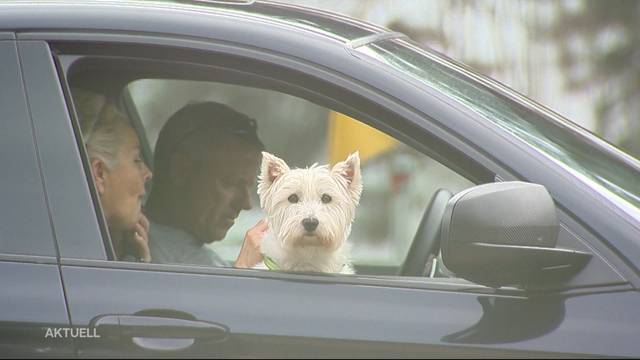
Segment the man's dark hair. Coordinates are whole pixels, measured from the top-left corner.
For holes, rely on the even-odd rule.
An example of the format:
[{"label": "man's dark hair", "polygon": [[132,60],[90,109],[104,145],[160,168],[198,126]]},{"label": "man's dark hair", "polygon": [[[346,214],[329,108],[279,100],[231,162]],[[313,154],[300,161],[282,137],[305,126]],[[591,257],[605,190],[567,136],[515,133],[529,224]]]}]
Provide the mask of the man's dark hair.
[{"label": "man's dark hair", "polygon": [[258,139],[256,121],[248,116],[237,111],[226,105],[215,102],[201,102],[186,105],[171,116],[160,132],[154,152],[154,184],[162,184],[170,176],[169,171],[171,157],[178,152],[182,152],[197,163],[205,159],[209,149],[215,148],[217,144],[223,144],[223,140],[235,138],[254,146],[258,152],[264,149],[264,144]]}]

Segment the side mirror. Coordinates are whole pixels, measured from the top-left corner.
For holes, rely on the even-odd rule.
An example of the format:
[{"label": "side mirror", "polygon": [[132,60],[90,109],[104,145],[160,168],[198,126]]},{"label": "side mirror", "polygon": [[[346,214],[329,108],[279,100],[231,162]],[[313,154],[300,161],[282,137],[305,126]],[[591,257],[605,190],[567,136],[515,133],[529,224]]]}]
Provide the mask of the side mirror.
[{"label": "side mirror", "polygon": [[495,287],[510,285],[522,287],[537,287],[549,282],[564,280],[580,271],[590,258],[591,254],[568,249],[555,248],[559,225],[553,200],[544,186],[522,182],[502,182],[480,185],[460,192],[449,200],[442,221],[441,245],[443,262],[448,269],[458,276],[480,284]]}]

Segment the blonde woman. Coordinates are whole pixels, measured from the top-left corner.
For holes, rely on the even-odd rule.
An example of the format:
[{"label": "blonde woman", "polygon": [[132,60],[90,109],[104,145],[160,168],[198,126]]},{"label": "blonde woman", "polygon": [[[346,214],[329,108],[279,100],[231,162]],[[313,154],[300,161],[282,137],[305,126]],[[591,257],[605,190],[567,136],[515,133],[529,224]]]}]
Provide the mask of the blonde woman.
[{"label": "blonde woman", "polygon": [[148,240],[149,223],[142,211],[142,203],[145,192],[145,183],[151,179],[152,173],[141,157],[140,144],[138,137],[128,120],[113,104],[107,101],[104,96],[80,90],[74,90],[74,99],[80,120],[83,139],[89,158],[92,175],[118,260],[131,260],[132,255],[138,261],[151,262]]}]

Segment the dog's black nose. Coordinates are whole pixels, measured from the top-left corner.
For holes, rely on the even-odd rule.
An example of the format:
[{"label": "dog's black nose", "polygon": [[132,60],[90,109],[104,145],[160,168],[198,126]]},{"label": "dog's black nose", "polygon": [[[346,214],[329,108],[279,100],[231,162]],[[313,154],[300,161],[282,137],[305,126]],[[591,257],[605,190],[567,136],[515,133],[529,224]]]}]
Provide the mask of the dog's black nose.
[{"label": "dog's black nose", "polygon": [[317,227],[319,223],[319,221],[315,218],[306,218],[302,220],[302,224],[306,231],[310,232],[314,231]]}]

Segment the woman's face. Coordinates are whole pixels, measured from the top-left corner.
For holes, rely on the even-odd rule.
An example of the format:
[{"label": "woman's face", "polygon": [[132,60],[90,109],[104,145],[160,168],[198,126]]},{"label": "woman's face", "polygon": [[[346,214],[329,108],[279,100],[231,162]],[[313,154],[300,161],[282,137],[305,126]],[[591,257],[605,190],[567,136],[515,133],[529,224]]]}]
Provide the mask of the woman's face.
[{"label": "woman's face", "polygon": [[112,230],[121,231],[133,229],[141,216],[142,201],[145,194],[145,182],[151,179],[151,172],[144,162],[141,157],[139,140],[134,130],[129,125],[121,124],[121,132],[123,139],[118,154],[118,160],[115,166],[109,169],[105,166],[101,189],[99,189],[101,201],[107,222]]}]

